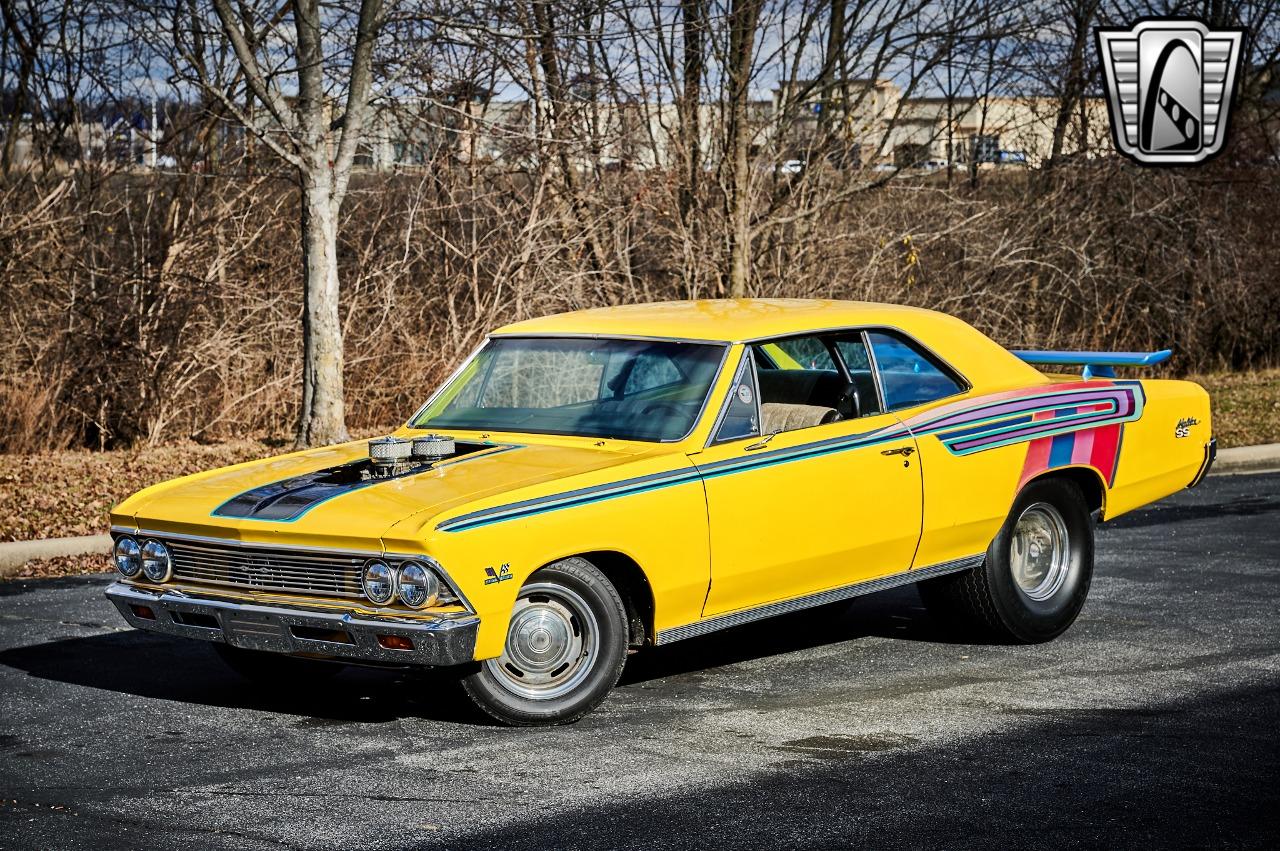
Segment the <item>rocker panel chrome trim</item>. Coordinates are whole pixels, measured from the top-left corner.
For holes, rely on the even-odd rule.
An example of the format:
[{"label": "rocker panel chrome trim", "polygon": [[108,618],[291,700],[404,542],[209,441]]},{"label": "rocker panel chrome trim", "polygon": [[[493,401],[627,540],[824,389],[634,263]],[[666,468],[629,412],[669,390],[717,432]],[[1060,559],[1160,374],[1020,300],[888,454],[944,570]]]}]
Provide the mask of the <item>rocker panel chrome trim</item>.
[{"label": "rocker panel chrome trim", "polygon": [[852,584],[762,606],[707,618],[687,625],[658,632],[655,644],[662,645],[767,618],[802,610],[974,568],[982,564],[986,554],[979,554],[948,562]]}]

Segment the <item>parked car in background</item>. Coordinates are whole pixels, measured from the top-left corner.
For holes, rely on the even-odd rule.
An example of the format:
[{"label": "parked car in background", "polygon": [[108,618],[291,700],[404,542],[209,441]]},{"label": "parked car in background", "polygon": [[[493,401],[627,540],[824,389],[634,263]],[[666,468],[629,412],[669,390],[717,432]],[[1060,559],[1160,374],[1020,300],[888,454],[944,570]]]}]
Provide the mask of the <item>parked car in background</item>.
[{"label": "parked car in background", "polygon": [[[957,318],[922,309],[831,301],[733,300],[650,304],[588,310],[520,322],[496,330],[405,425],[386,437],[309,450],[180,478],[145,489],[116,506],[111,515],[117,580],[105,592],[133,627],[208,641],[236,671],[269,685],[328,675],[343,665],[454,666],[475,704],[504,724],[572,722],[600,703],[620,677],[629,650],[688,640],[720,629],[914,582],[931,610],[971,631],[1013,643],[1047,642],[1069,627],[1085,602],[1094,566],[1094,525],[1199,482],[1215,457],[1208,396],[1185,381],[1117,379],[1114,366],[1151,364],[1167,354],[1009,352]],[[1031,364],[1085,365],[1083,374],[1043,374]]]}]

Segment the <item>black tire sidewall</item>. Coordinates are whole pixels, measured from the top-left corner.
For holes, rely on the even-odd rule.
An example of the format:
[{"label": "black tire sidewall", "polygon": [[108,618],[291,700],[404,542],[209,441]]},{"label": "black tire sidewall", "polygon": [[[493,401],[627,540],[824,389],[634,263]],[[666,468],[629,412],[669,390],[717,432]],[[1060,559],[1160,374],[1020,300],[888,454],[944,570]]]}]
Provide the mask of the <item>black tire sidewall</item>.
[{"label": "black tire sidewall", "polygon": [[618,680],[625,662],[629,636],[625,607],[616,590],[606,577],[584,559],[570,558],[540,569],[530,576],[528,582],[551,583],[563,586],[581,596],[594,613],[600,634],[599,651],[592,669],[583,682],[571,692],[553,699],[539,700],[521,697],[507,690],[483,664],[462,680],[465,691],[483,711],[502,723],[513,725],[539,725],[568,723],[578,719],[601,703]]},{"label": "black tire sidewall", "polygon": [[[1031,643],[1052,640],[1070,627],[1082,609],[1091,584],[1094,554],[1094,521],[1079,487],[1069,480],[1052,478],[1032,482],[1021,491],[1006,521],[989,548],[985,565],[992,603],[1001,622],[1011,635],[1019,641]],[[1057,509],[1066,525],[1070,560],[1067,577],[1060,589],[1046,601],[1033,601],[1022,592],[1013,576],[1010,561],[1011,544],[1017,522],[1027,508],[1037,503],[1046,503]]]}]

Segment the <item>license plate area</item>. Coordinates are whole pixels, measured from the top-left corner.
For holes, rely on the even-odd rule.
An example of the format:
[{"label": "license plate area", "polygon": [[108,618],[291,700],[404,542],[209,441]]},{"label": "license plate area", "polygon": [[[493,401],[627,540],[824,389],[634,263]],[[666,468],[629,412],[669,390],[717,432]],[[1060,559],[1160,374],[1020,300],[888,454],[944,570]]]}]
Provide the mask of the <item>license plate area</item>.
[{"label": "license plate area", "polygon": [[222,622],[225,640],[232,645],[248,649],[287,651],[293,648],[284,624],[270,617],[245,613],[223,614]]}]

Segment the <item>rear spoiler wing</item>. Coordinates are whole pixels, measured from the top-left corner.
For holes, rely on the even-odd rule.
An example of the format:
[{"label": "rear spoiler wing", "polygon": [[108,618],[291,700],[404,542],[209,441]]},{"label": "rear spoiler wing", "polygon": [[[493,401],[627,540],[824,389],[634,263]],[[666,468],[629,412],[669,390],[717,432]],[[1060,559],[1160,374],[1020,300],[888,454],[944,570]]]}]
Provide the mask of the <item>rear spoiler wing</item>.
[{"label": "rear spoiler wing", "polygon": [[1084,352],[1062,351],[1012,351],[1011,353],[1027,363],[1039,365],[1083,365],[1082,376],[1086,379],[1097,377],[1115,377],[1114,366],[1150,366],[1163,362],[1171,357],[1172,351],[1167,349],[1148,353],[1136,352]]}]

